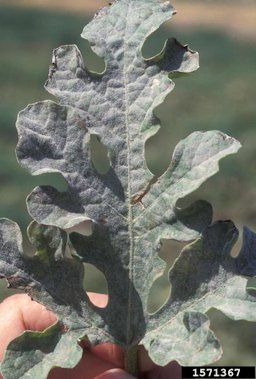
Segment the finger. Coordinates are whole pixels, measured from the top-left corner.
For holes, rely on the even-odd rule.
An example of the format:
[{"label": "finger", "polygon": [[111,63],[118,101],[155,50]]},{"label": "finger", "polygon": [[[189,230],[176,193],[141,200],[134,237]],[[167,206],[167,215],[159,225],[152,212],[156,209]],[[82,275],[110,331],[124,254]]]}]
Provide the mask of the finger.
[{"label": "finger", "polygon": [[10,341],[17,337],[18,335],[22,334],[24,330],[24,326],[22,318],[19,312],[13,310],[12,302],[8,302],[7,299],[2,303],[0,305],[0,326],[1,324],[0,333],[0,360],[2,360],[4,352],[5,352],[6,348]]},{"label": "finger", "polygon": [[109,370],[114,368],[114,365],[106,361],[101,359],[90,352],[89,351],[85,351],[81,360],[75,368],[71,369],[55,368],[49,373],[48,379],[93,379],[103,373]]},{"label": "finger", "polygon": [[22,334],[26,330],[36,330],[40,331],[43,330],[56,321],[56,316],[41,305],[31,300],[30,297],[24,294],[16,294],[5,299],[0,305],[0,326],[1,324],[0,333],[0,360],[1,360],[8,344],[15,338]]},{"label": "finger", "polygon": [[[57,318],[53,313],[40,304],[34,301],[28,296],[24,294],[18,294],[10,297],[0,304],[0,323],[1,327],[0,332],[0,361],[2,358],[5,350],[9,342],[21,334],[26,330],[34,330],[41,331],[56,322]],[[99,345],[91,349],[94,358],[90,360],[98,359],[97,371],[101,373],[111,368],[116,367],[123,368],[124,357],[122,349],[119,346],[108,343]],[[167,377],[171,374],[174,379],[179,379],[181,375],[179,366],[168,365],[166,368],[158,368],[149,358],[145,349],[140,345],[139,354],[139,363],[140,371],[144,372],[152,370],[152,372],[148,378],[163,378]],[[105,307],[107,303],[108,299],[107,295],[91,293],[87,293],[90,299],[96,306]],[[79,365],[82,365],[89,361],[84,357],[78,366],[77,370],[79,371]],[[87,371],[90,372],[91,370],[87,363]],[[115,375],[120,374],[120,371],[114,372]],[[70,370],[65,370],[67,376]],[[60,378],[64,378],[62,371]],[[97,374],[93,373],[92,379]],[[55,369],[59,371],[64,369]],[[165,376],[165,371],[168,376]],[[122,375],[125,373],[121,371]]]},{"label": "finger", "polygon": [[[158,378],[156,375],[163,375],[158,377],[160,378],[167,378],[171,377],[174,379],[181,379],[181,368],[176,362],[172,362],[165,367],[158,367],[149,357],[147,352],[142,344],[139,348],[139,352],[138,363],[140,372],[151,372],[149,377],[147,378],[152,379]],[[97,346],[90,349],[94,354],[101,358],[113,363],[117,367],[124,368],[124,354],[122,349],[117,345],[108,343],[106,344],[101,344]],[[92,303],[99,307],[105,307],[108,302],[108,295],[89,292],[87,293]]]},{"label": "finger", "polygon": [[57,321],[57,316],[43,305],[37,302],[32,300],[29,296],[24,294],[15,295],[13,296],[17,296],[18,301],[16,305],[19,309],[22,317],[24,326],[24,330],[42,331]]},{"label": "finger", "polygon": [[[43,330],[56,321],[56,316],[39,303],[32,301],[30,297],[24,294],[19,294],[8,297],[0,305],[0,342],[0,357],[2,357],[6,348],[10,341],[22,334],[26,330]],[[84,379],[84,373],[86,373],[86,378],[91,379],[100,374],[116,366],[98,357],[87,351],[83,354],[83,358],[74,369],[65,369],[57,368],[51,371],[49,378],[56,379],[63,379],[67,378],[74,379]],[[103,351],[105,348],[105,356],[117,361],[115,350],[112,346],[105,347],[107,348],[101,347]],[[102,305],[105,301],[104,296],[99,296],[98,299]],[[102,351],[98,354],[104,356]],[[97,295],[93,297],[97,299]]]},{"label": "finger", "polygon": [[139,347],[139,351],[138,362],[140,371],[145,372],[149,371],[155,368],[156,366],[149,357],[147,352],[143,345],[140,345]]},{"label": "finger", "polygon": [[[143,378],[152,379],[181,379],[181,368],[177,362],[172,362],[166,366],[162,367],[158,366],[152,362],[148,356],[147,352],[142,345],[139,348],[139,371],[144,374]],[[115,367],[124,368],[124,355],[123,350],[119,346],[108,343],[105,343],[91,348],[90,351],[95,355],[99,357],[112,363]],[[97,379],[105,379],[105,375],[111,375],[114,373],[113,379],[120,376],[117,375],[123,375],[126,373],[121,369],[114,371],[112,370],[105,373]],[[112,376],[106,376],[106,378],[112,378]],[[119,377],[122,378],[122,376]]]},{"label": "finger", "polygon": [[157,367],[151,371],[147,373],[147,374],[146,378],[149,379],[170,379],[168,378],[175,379],[180,379],[182,378],[181,367],[177,362],[174,361],[164,367]]},{"label": "finger", "polygon": [[[123,368],[124,356],[123,351],[120,346],[109,343],[104,343],[90,348],[90,351],[98,357],[112,363],[114,367]],[[100,294],[91,292],[87,292],[87,296],[88,295],[91,302],[95,305],[102,308],[106,307],[106,306],[108,302],[108,295],[104,294]]]},{"label": "finger", "polygon": [[108,302],[108,295],[104,294],[95,293],[91,292],[87,292],[87,294],[91,302],[98,307],[102,308],[106,307],[106,306]]},{"label": "finger", "polygon": [[119,368],[124,368],[124,354],[122,349],[120,346],[109,343],[103,343],[105,344],[100,344],[96,346],[90,348],[90,351],[99,358],[100,358],[109,362],[113,364],[114,367]]},{"label": "finger", "polygon": [[132,376],[124,371],[119,369],[114,369],[107,371],[100,375],[94,378],[97,379],[136,379],[134,378],[136,377]]}]

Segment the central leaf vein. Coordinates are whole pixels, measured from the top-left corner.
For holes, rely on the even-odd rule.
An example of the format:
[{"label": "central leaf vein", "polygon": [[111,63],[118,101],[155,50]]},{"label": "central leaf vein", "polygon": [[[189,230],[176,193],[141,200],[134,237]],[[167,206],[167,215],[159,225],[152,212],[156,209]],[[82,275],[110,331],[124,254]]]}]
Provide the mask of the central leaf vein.
[{"label": "central leaf vein", "polygon": [[128,49],[127,42],[127,31],[130,9],[130,2],[128,6],[126,18],[126,23],[124,35],[124,64],[123,68],[124,72],[124,94],[125,116],[126,137],[127,145],[127,164],[128,176],[127,195],[128,217],[128,233],[130,242],[129,259],[128,292],[127,317],[127,321],[126,338],[128,343],[130,335],[131,312],[132,294],[133,272],[133,260],[134,250],[133,229],[132,225],[133,221],[133,212],[131,202],[131,174],[130,151],[131,145],[129,129],[129,115],[128,117],[129,107],[128,81],[127,68],[127,55]]}]

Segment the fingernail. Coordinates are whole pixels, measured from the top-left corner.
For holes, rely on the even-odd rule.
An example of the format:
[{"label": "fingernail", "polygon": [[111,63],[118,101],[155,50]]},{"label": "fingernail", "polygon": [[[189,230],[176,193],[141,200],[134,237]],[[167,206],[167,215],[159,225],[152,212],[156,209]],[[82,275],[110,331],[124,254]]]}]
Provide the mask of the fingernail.
[{"label": "fingernail", "polygon": [[94,378],[97,379],[135,379],[134,376],[132,376],[124,371],[120,369],[111,369],[96,377]]}]

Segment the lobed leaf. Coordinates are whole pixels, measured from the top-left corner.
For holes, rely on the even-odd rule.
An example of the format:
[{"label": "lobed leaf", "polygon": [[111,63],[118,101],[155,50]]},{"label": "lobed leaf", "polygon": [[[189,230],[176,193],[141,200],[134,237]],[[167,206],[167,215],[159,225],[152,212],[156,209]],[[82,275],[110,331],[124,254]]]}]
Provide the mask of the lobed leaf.
[{"label": "lobed leaf", "polygon": [[67,237],[65,232],[55,227],[47,227],[33,222],[28,229],[28,233],[30,240],[37,249],[33,257],[24,255],[22,248],[22,238],[19,228],[15,222],[3,218],[0,222],[0,249],[1,253],[0,268],[0,278],[7,278],[10,288],[17,288],[25,290],[33,299],[43,304],[49,309],[53,310],[58,317],[58,323],[42,332],[26,332],[10,344],[1,368],[5,378],[39,378],[45,378],[52,367],[57,366],[69,368],[74,367],[79,361],[82,355],[82,348],[77,344],[80,339],[88,338],[94,344],[104,341],[115,341],[112,337],[105,331],[100,318],[83,289],[84,270],[81,261],[76,257],[71,257],[66,252]]},{"label": "lobed leaf", "polygon": [[[209,327],[209,321],[205,313],[211,307],[218,308],[230,317],[255,320],[253,309],[255,297],[247,291],[245,278],[239,275],[255,275],[255,238],[252,232],[245,232],[244,247],[238,259],[231,258],[229,252],[238,232],[230,221],[211,225],[212,209],[206,201],[199,201],[184,209],[177,207],[177,201],[194,191],[206,180],[218,171],[220,159],[239,150],[240,144],[234,139],[218,131],[194,132],[178,144],[166,172],[158,179],[149,171],[145,159],[145,142],[161,128],[154,110],[174,88],[173,78],[195,71],[198,67],[198,54],[173,39],[169,39],[160,53],[149,59],[143,59],[141,49],[148,36],[175,13],[169,2],[163,3],[158,0],[116,0],[111,7],[103,9],[83,31],[82,36],[89,40],[93,50],[105,60],[105,70],[101,73],[89,72],[76,45],[62,46],[55,50],[46,88],[59,102],[45,101],[30,105],[19,114],[17,122],[19,137],[17,157],[21,165],[35,175],[50,172],[60,172],[67,182],[67,191],[61,192],[50,186],[37,187],[27,198],[29,212],[36,221],[32,223],[28,231],[30,239],[37,249],[33,258],[23,255],[20,232],[16,224],[6,219],[0,222],[0,277],[6,277],[11,287],[26,289],[33,298],[45,305],[57,314],[59,323],[42,333],[26,333],[10,345],[2,370],[7,378],[31,378],[39,370],[42,379],[53,366],[63,366],[63,359],[68,360],[68,367],[73,367],[82,356],[77,341],[86,337],[93,344],[109,341],[118,344],[127,352],[138,344],[144,344],[154,362],[162,366],[174,359],[185,365],[204,365],[217,360],[221,353],[220,344]],[[150,289],[157,277],[163,273],[165,265],[158,255],[163,238],[187,242],[196,241],[186,247],[176,261],[170,273],[172,293],[165,305],[155,314],[148,314],[147,306]],[[104,273],[108,283],[109,297],[108,305],[102,309],[91,304],[83,289],[83,262],[91,263]],[[99,174],[92,162],[90,140],[95,134],[109,150],[110,168],[106,174]],[[92,234],[88,237],[74,232],[68,237],[62,229],[68,229],[85,220],[92,220]],[[15,375],[14,356],[23,364],[33,353],[33,348],[36,356]],[[68,342],[70,351],[63,347]]]},{"label": "lobed leaf", "polygon": [[27,331],[9,344],[8,349],[5,355],[5,361],[2,367],[2,373],[5,378],[20,379],[18,378],[30,379],[39,378],[37,379],[46,378],[52,367],[60,366],[67,368],[74,368],[82,356],[82,350],[76,342],[82,332],[73,330],[66,334],[63,331],[60,325],[55,325],[42,332],[35,332]]},{"label": "lobed leaf", "polygon": [[[247,288],[247,278],[241,275],[256,275],[256,265],[252,265],[255,260],[256,234],[247,228],[245,229],[243,246],[238,257],[234,258],[229,254],[238,236],[238,232],[234,225],[231,221],[221,221],[206,228],[201,237],[191,244],[185,247],[170,272],[170,281],[172,286],[171,296],[161,310],[150,317],[149,326],[150,331],[142,341],[153,360],[157,363],[166,364],[171,360],[175,359],[183,365],[202,365],[218,359],[221,354],[220,346],[209,330],[209,322],[204,314],[211,308],[219,309],[230,318],[236,320],[245,319],[249,321],[256,321],[255,309],[256,293],[248,293]],[[192,313],[192,317],[188,317],[188,312]],[[186,339],[186,344],[182,343]]]}]

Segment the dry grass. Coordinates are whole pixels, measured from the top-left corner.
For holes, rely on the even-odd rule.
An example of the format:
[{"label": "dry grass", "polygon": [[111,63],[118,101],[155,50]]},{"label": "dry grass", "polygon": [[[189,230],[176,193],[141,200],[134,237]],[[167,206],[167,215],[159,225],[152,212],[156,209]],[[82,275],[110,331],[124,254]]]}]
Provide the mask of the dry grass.
[{"label": "dry grass", "polygon": [[[208,26],[215,27],[235,36],[235,37],[242,38],[256,39],[256,3],[244,3],[238,2],[234,3],[208,2],[203,1],[199,2],[174,0],[172,2],[178,10],[178,14],[174,19],[172,25],[179,27],[189,27]],[[0,0],[0,4],[9,4],[40,8],[83,13],[93,13],[98,9],[104,6],[108,5],[109,1],[105,0]]]},{"label": "dry grass", "polygon": [[256,3],[228,3],[224,4],[216,2],[205,2],[193,3],[192,1],[188,2],[181,2],[177,0],[173,2],[178,11],[178,15],[176,16],[174,21],[177,26],[190,27],[196,27],[200,26],[205,27],[214,27],[233,35],[238,38],[248,39],[256,39]]}]

